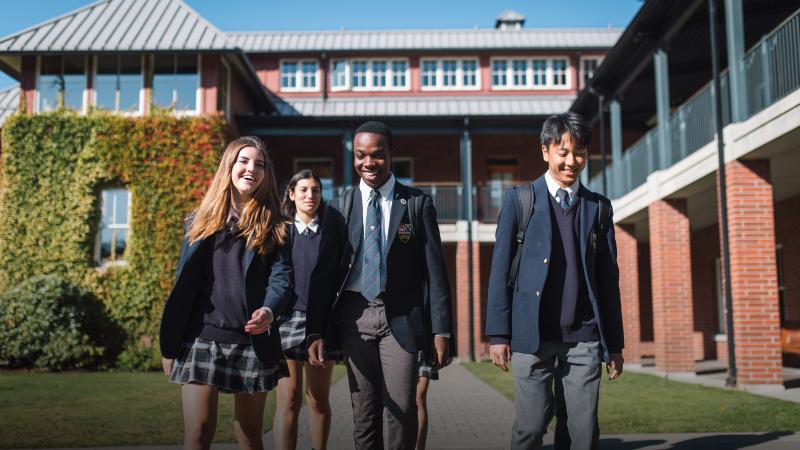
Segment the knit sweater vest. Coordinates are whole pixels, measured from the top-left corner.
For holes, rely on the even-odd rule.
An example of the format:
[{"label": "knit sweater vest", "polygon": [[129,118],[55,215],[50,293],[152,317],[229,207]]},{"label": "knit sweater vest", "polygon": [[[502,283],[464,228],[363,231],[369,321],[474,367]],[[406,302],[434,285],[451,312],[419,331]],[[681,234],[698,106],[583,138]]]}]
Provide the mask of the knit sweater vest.
[{"label": "knit sweater vest", "polygon": [[295,227],[292,251],[292,256],[294,275],[294,289],[296,300],[292,309],[296,311],[306,311],[307,307],[310,282],[310,278],[317,261],[319,255],[320,233],[313,233],[309,236],[298,233]]}]

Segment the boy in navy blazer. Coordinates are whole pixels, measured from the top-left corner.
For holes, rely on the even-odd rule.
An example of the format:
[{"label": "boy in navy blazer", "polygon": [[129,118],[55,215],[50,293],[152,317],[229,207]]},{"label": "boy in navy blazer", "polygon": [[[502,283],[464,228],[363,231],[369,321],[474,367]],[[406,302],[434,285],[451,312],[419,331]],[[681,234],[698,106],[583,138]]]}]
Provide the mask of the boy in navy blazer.
[{"label": "boy in navy blazer", "polygon": [[[598,445],[597,405],[602,362],[606,363],[610,379],[616,379],[622,372],[623,334],[614,230],[610,203],[608,199],[583,187],[577,178],[586,165],[591,134],[581,115],[570,112],[551,116],[544,123],[540,136],[542,155],[548,166],[547,172],[532,183],[533,209],[522,243],[517,243],[518,224],[522,222],[519,189],[506,191],[498,221],[489,284],[486,333],[490,338],[490,354],[494,364],[506,372],[510,361],[515,378],[515,418],[512,429],[511,448],[516,449],[540,449],[548,425],[554,414],[558,417],[555,438],[555,449],[596,449]],[[509,276],[517,245],[522,245],[516,282],[509,287]]]}]

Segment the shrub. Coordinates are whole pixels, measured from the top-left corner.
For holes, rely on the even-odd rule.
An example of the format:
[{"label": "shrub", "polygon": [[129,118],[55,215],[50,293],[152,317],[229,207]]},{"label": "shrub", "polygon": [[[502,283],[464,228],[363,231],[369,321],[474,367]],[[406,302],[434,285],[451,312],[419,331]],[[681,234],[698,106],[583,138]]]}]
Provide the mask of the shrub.
[{"label": "shrub", "polygon": [[119,344],[119,335],[104,314],[102,305],[87,291],[57,275],[45,275],[31,277],[0,296],[0,365],[12,368],[29,367],[53,370],[97,367],[107,361]]},{"label": "shrub", "polygon": [[129,344],[119,355],[116,362],[116,366],[120,369],[126,371],[148,371],[159,370],[162,368],[161,355],[154,344],[150,343],[144,343],[140,341],[133,344]]}]

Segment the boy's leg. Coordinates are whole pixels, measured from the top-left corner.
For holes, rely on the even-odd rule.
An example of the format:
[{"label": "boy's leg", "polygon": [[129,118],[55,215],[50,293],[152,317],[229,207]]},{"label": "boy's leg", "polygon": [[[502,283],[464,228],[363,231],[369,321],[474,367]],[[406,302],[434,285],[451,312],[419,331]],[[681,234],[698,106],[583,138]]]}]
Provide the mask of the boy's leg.
[{"label": "boy's leg", "polygon": [[542,342],[536,355],[516,352],[512,354],[511,364],[515,379],[515,416],[512,428],[511,449],[540,449],[547,426],[553,416],[553,393],[552,389],[554,372],[556,346],[552,343]]},{"label": "boy's leg", "polygon": [[394,450],[413,449],[416,443],[418,424],[418,418],[416,402],[417,360],[417,354],[409,352],[402,348],[392,334],[380,338],[380,356],[384,382],[384,398],[387,414],[388,448]]},{"label": "boy's leg", "polygon": [[597,421],[598,401],[601,372],[601,360],[599,342],[581,342],[574,344],[563,344],[564,348],[559,354],[559,366],[557,370],[557,393],[563,400],[557,428],[555,449],[592,450],[597,449],[599,445],[599,429]]}]

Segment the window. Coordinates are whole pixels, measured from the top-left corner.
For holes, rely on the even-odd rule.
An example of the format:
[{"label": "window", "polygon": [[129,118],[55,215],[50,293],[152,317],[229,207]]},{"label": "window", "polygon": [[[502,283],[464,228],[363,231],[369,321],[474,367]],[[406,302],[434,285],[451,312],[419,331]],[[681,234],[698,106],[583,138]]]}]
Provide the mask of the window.
[{"label": "window", "polygon": [[399,88],[403,88],[407,87],[407,78],[408,62],[404,61],[392,61],[392,83],[394,87]]},{"label": "window", "polygon": [[367,61],[354,61],[352,64],[352,88],[367,88]]},{"label": "window", "polygon": [[473,88],[477,87],[477,61],[473,60],[463,60],[462,63],[463,86],[466,88],[472,87]]},{"label": "window", "polygon": [[44,112],[53,110],[61,106],[78,111],[82,111],[84,92],[87,86],[86,73],[86,56],[42,56],[40,62],[40,68],[37,86],[38,90],[38,112]]},{"label": "window", "polygon": [[552,69],[552,82],[553,86],[566,87],[567,85],[567,68],[568,64],[566,59],[555,59],[551,61]]},{"label": "window", "polygon": [[503,87],[507,86],[507,70],[508,66],[507,61],[503,60],[494,60],[492,63],[492,82],[493,86],[498,87]]},{"label": "window", "polygon": [[314,61],[309,62],[307,61],[302,63],[302,87],[305,89],[316,89],[317,85],[317,81],[318,63]]},{"label": "window", "polygon": [[155,106],[182,112],[195,112],[197,108],[197,93],[199,84],[198,61],[197,55],[155,55],[153,59],[152,88],[152,101]]},{"label": "window", "polygon": [[387,71],[387,65],[386,61],[372,61],[372,88],[385,88],[387,85],[386,73]]},{"label": "window", "polygon": [[407,185],[411,185],[413,182],[413,159],[409,157],[394,157],[391,162],[391,170],[396,179],[401,183]]},{"label": "window", "polygon": [[332,90],[341,90],[349,88],[348,75],[348,67],[347,60],[334,60],[331,64],[331,82]]},{"label": "window", "polygon": [[453,60],[443,60],[442,63],[442,68],[443,74],[442,85],[445,87],[456,87],[457,75],[456,73],[457,69],[457,61]]},{"label": "window", "polygon": [[96,243],[95,258],[96,262],[101,265],[111,261],[121,260],[125,251],[129,237],[130,199],[130,192],[122,188],[108,188],[103,190],[100,197],[101,207],[101,219]]},{"label": "window", "polygon": [[219,76],[217,82],[217,111],[220,111],[227,115],[229,114],[229,75],[230,71],[226,61],[221,62]]},{"label": "window", "polygon": [[315,60],[307,60],[301,61],[287,60],[280,62],[280,81],[281,91],[313,92],[318,90],[319,63]]},{"label": "window", "polygon": [[582,58],[581,63],[582,75],[583,87],[588,86],[589,82],[593,77],[596,70],[600,63],[600,58],[593,58],[585,57],[587,58]]},{"label": "window", "polygon": [[140,110],[140,92],[143,83],[142,60],[141,56],[98,56],[94,87],[95,91],[95,107],[115,112],[136,113]]},{"label": "window", "polygon": [[527,60],[512,60],[513,74],[513,85],[516,87],[527,87],[527,72],[528,64]]},{"label": "window", "polygon": [[326,201],[330,201],[334,195],[334,163],[333,159],[327,158],[294,158],[294,164],[295,174],[301,170],[311,170],[319,177],[322,184],[322,198]]},{"label": "window", "polygon": [[422,66],[422,83],[421,83],[423,87],[433,87],[437,85],[436,79],[437,65],[437,61],[423,61]]},{"label": "window", "polygon": [[281,89],[286,90],[295,89],[297,86],[297,68],[298,66],[296,62],[283,62],[280,67],[281,79]]},{"label": "window", "polygon": [[532,62],[532,79],[534,87],[545,87],[547,84],[547,60],[541,59],[533,59]]}]

